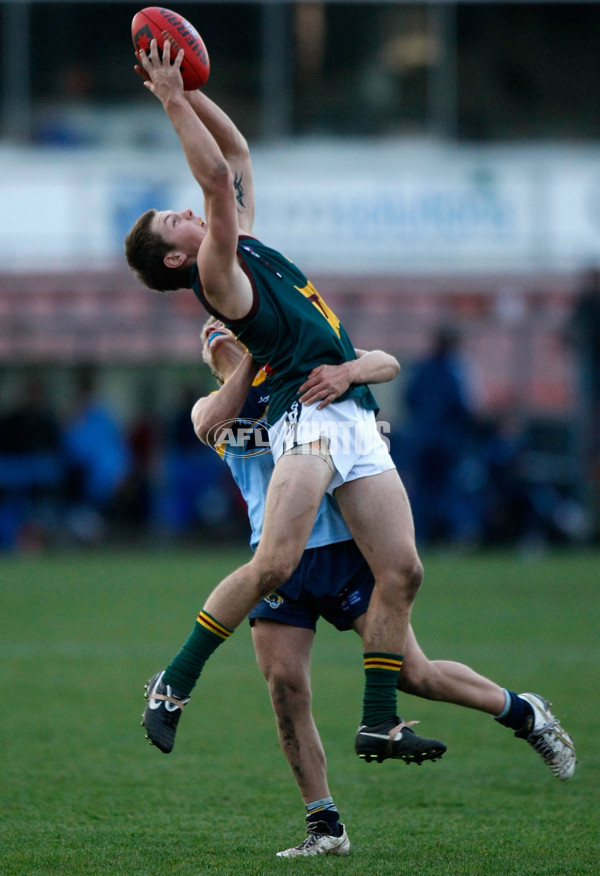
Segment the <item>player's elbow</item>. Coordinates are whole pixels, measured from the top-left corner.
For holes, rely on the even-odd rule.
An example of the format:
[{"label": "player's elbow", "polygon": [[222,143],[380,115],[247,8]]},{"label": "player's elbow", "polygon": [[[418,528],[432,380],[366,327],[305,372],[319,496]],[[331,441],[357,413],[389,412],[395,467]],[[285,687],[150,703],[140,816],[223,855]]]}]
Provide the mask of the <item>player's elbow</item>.
[{"label": "player's elbow", "polygon": [[223,195],[230,196],[233,191],[233,177],[228,162],[223,159],[215,161],[209,173],[208,178],[203,185],[203,189],[206,196],[210,198],[217,198]]},{"label": "player's elbow", "polygon": [[400,373],[401,367],[399,362],[396,357],[384,351],[377,351],[377,355],[379,356],[379,363],[385,382],[394,379]]},{"label": "player's elbow", "polygon": [[224,153],[229,163],[233,163],[237,164],[251,161],[250,160],[250,148],[248,142],[242,134],[236,130],[234,138]]},{"label": "player's elbow", "polygon": [[389,358],[390,360],[388,364],[389,380],[391,380],[398,376],[401,370],[400,364],[395,357],[390,355]]},{"label": "player's elbow", "polygon": [[194,431],[201,442],[208,445],[213,444],[210,439],[212,426],[214,425],[207,416],[205,407],[202,403],[204,399],[199,399],[192,409],[191,418]]},{"label": "player's elbow", "polygon": [[194,430],[196,435],[201,442],[206,445],[212,446],[212,442],[210,436],[210,428],[206,425],[200,425],[198,426],[194,426]]}]

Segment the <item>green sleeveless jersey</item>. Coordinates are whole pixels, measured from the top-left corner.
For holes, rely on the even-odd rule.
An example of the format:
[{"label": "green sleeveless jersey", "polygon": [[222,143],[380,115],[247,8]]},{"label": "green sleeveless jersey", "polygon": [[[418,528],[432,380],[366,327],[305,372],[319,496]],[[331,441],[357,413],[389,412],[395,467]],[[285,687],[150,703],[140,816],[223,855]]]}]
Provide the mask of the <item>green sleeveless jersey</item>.
[{"label": "green sleeveless jersey", "polygon": [[[280,253],[249,236],[240,236],[238,243],[238,253],[253,290],[253,303],[250,311],[242,320],[227,320],[206,302],[196,265],[191,270],[192,288],[207,311],[222,321],[248,349],[257,363],[269,366],[271,397],[268,410],[268,422],[274,424],[298,398],[298,389],[313,368],[322,364],[336,365],[356,358],[354,347],[339,320],[327,306],[315,288],[301,271]],[[337,401],[353,398],[367,410],[378,410],[376,401],[366,383],[351,386]]]}]

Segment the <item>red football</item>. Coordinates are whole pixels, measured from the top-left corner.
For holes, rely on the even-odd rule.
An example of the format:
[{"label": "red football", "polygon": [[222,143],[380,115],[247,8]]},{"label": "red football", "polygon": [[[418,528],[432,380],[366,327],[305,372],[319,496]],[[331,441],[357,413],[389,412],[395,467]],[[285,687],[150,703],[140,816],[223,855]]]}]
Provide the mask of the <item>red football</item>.
[{"label": "red football", "polygon": [[144,8],[134,15],[131,26],[133,42],[136,52],[149,49],[151,41],[154,37],[158,43],[158,48],[162,51],[165,39],[169,39],[171,47],[172,60],[180,49],[185,50],[180,69],[185,90],[196,90],[206,83],[210,70],[209,57],[202,39],[194,27],[183,16],[162,7],[154,6]]}]

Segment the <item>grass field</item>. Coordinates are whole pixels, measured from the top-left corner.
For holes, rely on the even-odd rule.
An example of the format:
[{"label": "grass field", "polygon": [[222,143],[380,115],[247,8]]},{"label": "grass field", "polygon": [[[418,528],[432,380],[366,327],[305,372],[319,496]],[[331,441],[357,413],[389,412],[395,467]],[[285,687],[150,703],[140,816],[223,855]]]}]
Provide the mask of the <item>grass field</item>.
[{"label": "grass field", "polygon": [[1,874],[230,874],[244,876],[299,873],[362,876],[562,876],[600,873],[598,702],[600,671],[600,554],[559,553],[533,561],[507,555],[425,556],[426,577],[414,614],[415,629],[428,656],[459,659],[516,691],[534,690],[548,697],[577,742],[579,765],[571,782],[559,783],[530,747],[482,713],[405,697],[399,705],[404,718],[421,718],[421,732],[445,739],[449,750],[441,762],[408,767],[401,763],[365,764],[354,757],[353,742],[362,698],[362,660],[358,638],[320,625],[313,661],[314,710],[327,753],[331,788],[353,845],[348,858],[279,860],[274,852],[304,839],[303,805],[277,742],[266,686],[256,667],[246,624],[212,658],[181,723],[176,749],[167,757],[149,746],[139,725],[144,680],[166,664],[188,633],[204,597],[223,573],[234,568],[246,553],[201,551],[152,554],[98,553],[0,559],[2,687],[1,731],[2,775],[0,798]]}]

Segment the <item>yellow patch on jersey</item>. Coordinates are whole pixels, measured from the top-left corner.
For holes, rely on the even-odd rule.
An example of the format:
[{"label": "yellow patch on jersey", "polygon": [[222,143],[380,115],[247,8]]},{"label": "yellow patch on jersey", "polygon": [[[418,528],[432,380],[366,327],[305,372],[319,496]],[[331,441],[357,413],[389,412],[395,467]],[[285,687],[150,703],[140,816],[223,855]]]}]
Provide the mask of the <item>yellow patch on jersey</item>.
[{"label": "yellow patch on jersey", "polygon": [[296,287],[321,313],[332,328],[338,337],[340,337],[340,321],[332,310],[328,306],[310,281],[302,288]]}]

